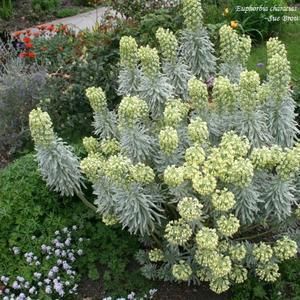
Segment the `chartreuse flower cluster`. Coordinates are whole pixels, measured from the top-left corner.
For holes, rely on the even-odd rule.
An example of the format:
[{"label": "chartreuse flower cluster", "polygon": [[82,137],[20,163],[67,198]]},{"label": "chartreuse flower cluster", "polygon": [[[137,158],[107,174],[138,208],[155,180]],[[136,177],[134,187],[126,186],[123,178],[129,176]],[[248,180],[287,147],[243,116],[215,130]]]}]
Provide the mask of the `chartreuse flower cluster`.
[{"label": "chartreuse flower cluster", "polygon": [[97,181],[101,175],[102,170],[104,165],[104,160],[101,154],[91,152],[90,154],[81,161],[80,166],[82,171],[87,177],[93,183]]},{"label": "chartreuse flower cluster", "polygon": [[174,34],[168,29],[164,29],[160,27],[156,32],[156,37],[160,45],[160,46],[162,53],[163,58],[164,58],[169,61],[174,62],[175,58],[176,60],[177,54],[178,42]]},{"label": "chartreuse flower cluster", "polygon": [[105,139],[103,139],[100,144],[100,149],[103,154],[107,156],[109,156],[117,154],[121,151],[121,146],[119,142],[116,138],[107,139],[109,138]]},{"label": "chartreuse flower cluster", "polygon": [[166,227],[165,230],[165,237],[170,244],[182,246],[188,242],[192,235],[192,231],[191,226],[187,224],[185,220],[181,219],[177,220],[174,220],[169,222]]},{"label": "chartreuse flower cluster", "polygon": [[189,264],[186,262],[182,260],[177,264],[174,264],[172,268],[172,273],[175,278],[180,281],[188,281],[190,278],[192,274],[192,270]]},{"label": "chartreuse flower cluster", "polygon": [[99,152],[100,148],[100,144],[98,140],[96,138],[92,137],[84,137],[82,142],[85,149],[88,153],[95,153]]},{"label": "chartreuse flower cluster", "polygon": [[261,104],[261,100],[258,96],[258,92],[260,85],[260,80],[259,75],[257,72],[253,71],[245,71],[240,74],[239,92],[239,103],[242,110],[247,111],[254,111],[257,106]]},{"label": "chartreuse flower cluster", "polygon": [[193,77],[188,82],[188,93],[192,104],[192,108],[199,111],[207,108],[208,104],[208,94],[207,85],[203,82]]},{"label": "chartreuse flower cluster", "polygon": [[158,52],[155,48],[151,48],[148,46],[144,47],[140,47],[138,51],[139,58],[141,62],[142,70],[146,77],[153,78],[159,73],[160,67],[160,61],[159,57]]},{"label": "chartreuse flower cluster", "polygon": [[173,99],[169,101],[168,101],[165,108],[164,113],[164,120],[166,125],[168,126],[172,126],[177,127],[187,116],[189,110],[188,105],[184,103],[179,99]]},{"label": "chartreuse flower cluster", "polygon": [[102,222],[107,226],[111,226],[119,223],[119,221],[117,217],[118,216],[116,216],[112,214],[104,214],[102,217]]},{"label": "chartreuse flower cluster", "polygon": [[185,171],[183,167],[177,167],[174,165],[170,166],[168,166],[164,172],[164,182],[170,187],[177,187],[183,183],[185,178],[184,179],[185,172],[183,171]]},{"label": "chartreuse flower cluster", "polygon": [[250,55],[251,49],[251,40],[249,36],[243,36],[239,37],[237,33],[231,26],[227,25],[223,25],[219,30],[220,40],[220,52],[222,61],[228,63],[240,63],[245,66],[247,62]]},{"label": "chartreuse flower cluster", "polygon": [[211,199],[212,205],[215,210],[220,211],[226,212],[232,209],[236,203],[234,194],[226,189],[221,190],[223,191],[218,190],[212,195]]},{"label": "chartreuse flower cluster", "polygon": [[142,163],[139,163],[131,167],[131,175],[134,181],[144,184],[149,184],[153,182],[154,182],[155,176],[155,174],[152,168]]},{"label": "chartreuse flower cluster", "polygon": [[86,95],[89,100],[90,104],[92,108],[95,113],[102,113],[106,111],[107,109],[107,103],[106,96],[102,88],[98,87],[91,87],[86,89]]},{"label": "chartreuse flower cluster", "polygon": [[224,111],[222,110],[229,111],[233,111],[236,106],[236,94],[235,87],[231,84],[229,79],[225,77],[220,76],[215,79],[215,83],[213,89],[213,98],[216,106],[219,112]]},{"label": "chartreuse flower cluster", "polygon": [[138,60],[138,54],[137,56],[138,50],[138,46],[135,39],[132,37],[127,36],[123,36],[120,41],[120,62],[121,66],[126,67],[130,69],[134,69],[136,67]]},{"label": "chartreuse flower cluster", "polygon": [[238,219],[233,215],[231,214],[227,217],[223,215],[217,221],[217,227],[220,233],[224,235],[224,236],[231,237],[237,232],[240,226],[240,223]]},{"label": "chartreuse flower cluster", "polygon": [[54,140],[55,140],[55,136],[52,125],[52,122],[47,112],[44,112],[39,108],[32,110],[29,115],[29,124],[32,138],[37,146],[48,147],[49,147]]},{"label": "chartreuse flower cluster", "polygon": [[190,140],[194,143],[202,144],[208,140],[209,134],[208,128],[206,122],[203,122],[201,118],[199,117],[196,118],[191,120],[190,124],[188,126],[188,136]]},{"label": "chartreuse flower cluster", "polygon": [[150,250],[149,255],[149,260],[152,262],[159,262],[164,260],[164,254],[162,250],[157,248]]},{"label": "chartreuse flower cluster", "polygon": [[198,199],[190,197],[186,197],[179,201],[179,202],[177,206],[177,211],[178,209],[179,214],[184,220],[188,222],[192,222],[200,219],[203,213],[202,210],[203,206],[199,201]]},{"label": "chartreuse flower cluster", "polygon": [[135,96],[131,97],[127,96],[129,97],[124,97],[121,102],[118,109],[119,122],[121,127],[124,125],[125,126],[132,126],[138,122],[139,121],[144,119],[148,116],[149,112],[147,103],[143,100],[142,100]]},{"label": "chartreuse flower cluster", "polygon": [[202,26],[203,15],[203,11],[202,6],[200,1],[196,0],[183,0],[182,3],[183,7],[182,11],[184,19],[184,23],[188,29],[193,31]]},{"label": "chartreuse flower cluster", "polygon": [[169,154],[173,153],[177,148],[179,144],[179,139],[177,131],[175,128],[168,126],[167,126],[159,132],[159,144],[161,149],[164,153]]}]

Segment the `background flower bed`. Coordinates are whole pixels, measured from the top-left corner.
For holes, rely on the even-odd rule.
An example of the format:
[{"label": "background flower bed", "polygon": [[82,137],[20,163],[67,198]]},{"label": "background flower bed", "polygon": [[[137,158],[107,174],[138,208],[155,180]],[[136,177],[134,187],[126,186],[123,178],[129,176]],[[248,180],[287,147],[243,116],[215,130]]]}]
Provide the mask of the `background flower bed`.
[{"label": "background flower bed", "polygon": [[[58,18],[62,18],[78,14],[92,9],[95,7],[88,2],[90,1],[80,0],[30,0],[18,1],[12,0],[12,8],[11,15],[5,18],[5,17],[0,11],[0,26],[1,30],[5,29],[9,32],[13,32],[18,30],[22,30],[36,25],[54,20]],[[97,4],[102,5],[104,1],[98,1]],[[0,9],[1,7],[1,3],[2,0],[0,2]]]}]

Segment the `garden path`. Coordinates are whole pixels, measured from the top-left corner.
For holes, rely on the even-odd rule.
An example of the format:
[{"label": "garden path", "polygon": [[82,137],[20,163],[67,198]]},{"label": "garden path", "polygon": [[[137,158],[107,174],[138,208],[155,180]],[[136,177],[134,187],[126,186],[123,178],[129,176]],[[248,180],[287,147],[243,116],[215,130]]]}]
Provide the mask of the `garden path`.
[{"label": "garden path", "polygon": [[109,10],[109,7],[105,7],[101,6],[103,7],[98,7],[97,9],[84,13],[69,17],[59,19],[52,21],[46,24],[55,24],[53,25],[60,24],[67,25],[72,28],[77,32],[84,29],[92,29],[98,21],[99,22],[107,10]]}]

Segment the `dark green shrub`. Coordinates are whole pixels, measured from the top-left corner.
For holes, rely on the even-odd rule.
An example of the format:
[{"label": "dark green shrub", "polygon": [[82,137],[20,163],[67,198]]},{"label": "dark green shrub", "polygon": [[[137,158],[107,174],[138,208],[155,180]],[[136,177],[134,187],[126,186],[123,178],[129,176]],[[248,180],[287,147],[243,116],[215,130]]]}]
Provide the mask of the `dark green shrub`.
[{"label": "dark green shrub", "polygon": [[36,11],[49,11],[53,10],[58,7],[59,3],[59,0],[32,0],[32,8]]},{"label": "dark green shrub", "polygon": [[10,18],[13,12],[13,9],[12,0],[2,0],[2,2],[0,4],[0,18],[7,20]]},{"label": "dark green shrub", "polygon": [[71,16],[73,16],[79,13],[80,9],[77,7],[71,7],[69,8],[61,8],[60,10],[56,11],[55,15],[56,15],[57,18],[63,18]]},{"label": "dark green shrub", "polygon": [[[251,35],[251,37],[259,41],[260,41],[274,35],[280,31],[282,23],[282,16],[287,13],[283,11],[274,11],[272,7],[282,7],[286,6],[286,0],[229,0],[229,6],[230,12],[229,17],[233,20],[237,20],[240,26],[244,32]],[[253,7],[261,7],[267,11],[256,10],[252,11]],[[279,18],[279,21],[270,20],[270,18]],[[245,9],[252,10],[247,12]]]}]

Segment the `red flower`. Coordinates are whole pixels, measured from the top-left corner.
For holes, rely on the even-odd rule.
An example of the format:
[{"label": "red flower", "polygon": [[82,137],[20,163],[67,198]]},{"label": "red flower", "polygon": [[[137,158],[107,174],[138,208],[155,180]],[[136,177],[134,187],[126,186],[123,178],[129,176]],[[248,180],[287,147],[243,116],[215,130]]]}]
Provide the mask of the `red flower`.
[{"label": "red flower", "polygon": [[31,43],[31,39],[28,37],[24,37],[23,42],[27,44],[27,43]]},{"label": "red flower", "polygon": [[25,58],[27,55],[27,53],[23,52],[22,51],[19,55],[20,58]]},{"label": "red flower", "polygon": [[53,31],[54,29],[54,25],[52,24],[50,25],[48,25],[46,29],[49,31]]},{"label": "red flower", "polygon": [[25,47],[28,49],[29,49],[33,48],[33,44],[31,43],[25,43]]},{"label": "red flower", "polygon": [[27,55],[29,58],[34,59],[36,57],[36,53],[34,52],[28,52]]}]

